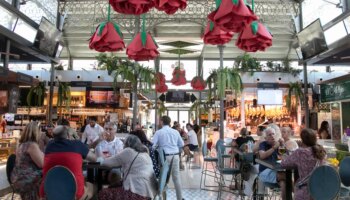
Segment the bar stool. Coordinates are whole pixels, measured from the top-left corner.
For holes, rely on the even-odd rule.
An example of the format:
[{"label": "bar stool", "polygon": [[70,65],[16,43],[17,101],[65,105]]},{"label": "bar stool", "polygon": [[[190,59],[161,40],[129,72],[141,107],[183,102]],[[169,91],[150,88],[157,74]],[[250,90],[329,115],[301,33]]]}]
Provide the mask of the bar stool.
[{"label": "bar stool", "polygon": [[[214,166],[214,162],[216,164],[218,160],[218,158],[216,157],[207,156],[207,145],[205,139],[204,142],[202,144],[202,152],[203,160],[201,176],[200,185],[200,189],[212,191],[218,191],[216,190],[211,190],[204,188],[207,187],[218,187],[218,185],[207,185],[206,182],[206,178],[207,176],[212,177],[214,177],[214,181],[217,180],[216,166]],[[210,163],[213,169],[214,170],[209,170],[208,167],[208,163]],[[203,180],[203,175],[204,177],[204,182],[202,182]],[[204,187],[201,186],[203,185]]]}]

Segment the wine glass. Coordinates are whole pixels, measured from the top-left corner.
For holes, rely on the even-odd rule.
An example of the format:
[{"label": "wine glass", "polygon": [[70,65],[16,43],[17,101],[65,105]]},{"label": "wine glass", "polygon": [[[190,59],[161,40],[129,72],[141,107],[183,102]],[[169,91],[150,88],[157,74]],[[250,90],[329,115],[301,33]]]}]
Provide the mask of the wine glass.
[{"label": "wine glass", "polygon": [[286,147],[285,146],[281,146],[278,148],[278,152],[281,156],[282,155],[286,154]]}]

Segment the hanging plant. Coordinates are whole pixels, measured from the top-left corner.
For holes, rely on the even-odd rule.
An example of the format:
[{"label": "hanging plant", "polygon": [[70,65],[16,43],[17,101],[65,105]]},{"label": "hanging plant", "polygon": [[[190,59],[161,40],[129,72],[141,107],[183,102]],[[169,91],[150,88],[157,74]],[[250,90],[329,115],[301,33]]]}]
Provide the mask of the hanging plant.
[{"label": "hanging plant", "polygon": [[160,102],[159,104],[158,102],[158,113],[157,111],[158,115],[159,116],[163,116],[167,110],[167,109],[164,104],[164,102]]},{"label": "hanging plant", "polygon": [[207,27],[206,25],[205,32],[203,38],[205,44],[218,45],[222,45],[227,43],[230,42],[233,36],[234,35],[230,32],[223,31],[219,26],[214,25],[214,23],[212,22],[208,22]]},{"label": "hanging plant", "polygon": [[240,71],[244,73],[249,71],[252,76],[254,73],[254,71],[261,71],[261,67],[260,62],[258,62],[256,58],[251,57],[249,54],[246,53],[242,56],[238,56],[235,60],[235,68],[240,70]]},{"label": "hanging plant", "polygon": [[267,31],[266,27],[259,22],[255,21],[250,24],[250,25],[245,27],[245,28],[240,34],[236,42],[236,46],[245,51],[248,52],[265,51],[268,47],[272,46],[272,36],[268,30]]},{"label": "hanging plant", "polygon": [[240,74],[239,73],[236,69],[229,68],[225,68],[219,69],[212,71],[208,78],[207,79],[207,83],[209,91],[208,94],[208,99],[211,99],[213,96],[213,91],[217,92],[215,96],[224,98],[225,96],[225,90],[231,90],[237,93],[240,93],[243,89],[243,85]]},{"label": "hanging plant", "polygon": [[154,0],[109,0],[109,2],[115,11],[119,13],[133,15],[139,15],[143,14],[147,12],[152,8],[154,7]]},{"label": "hanging plant", "polygon": [[110,75],[111,75],[113,71],[117,69],[119,65],[123,64],[122,63],[122,60],[116,56],[107,56],[107,54],[104,54],[102,53],[95,57],[98,62],[97,67],[98,70],[107,70],[109,76]]},{"label": "hanging plant", "polygon": [[62,115],[62,107],[65,105],[67,109],[69,109],[71,100],[71,92],[70,88],[69,83],[60,82],[59,80],[58,85],[58,93],[57,102],[57,106],[60,110],[60,115]]},{"label": "hanging plant", "polygon": [[145,27],[145,15],[143,15],[142,31],[136,35],[136,36],[131,42],[128,46],[126,52],[130,60],[131,59],[137,61],[145,61],[152,60],[159,56],[158,47],[157,43],[154,39],[150,34],[146,32]]},{"label": "hanging plant", "polygon": [[[289,88],[288,95],[286,99],[286,105],[289,111],[297,113],[297,107],[299,104],[299,102],[302,102],[304,95],[303,93],[301,84],[299,82],[289,83]],[[294,100],[295,98],[295,102],[293,102],[293,98]],[[294,98],[293,97],[294,95]]]},{"label": "hanging plant", "polygon": [[163,11],[169,15],[171,15],[175,13],[178,9],[184,10],[187,6],[187,1],[185,0],[154,0],[155,6],[157,10]]},{"label": "hanging plant", "polygon": [[185,85],[187,81],[186,80],[186,72],[182,63],[181,64],[177,63],[178,66],[174,68],[172,75],[173,76],[171,80],[171,83],[177,86],[184,85]]},{"label": "hanging plant", "polygon": [[196,76],[192,79],[191,83],[191,87],[195,90],[201,91],[205,89],[206,87],[206,83],[201,76]]},{"label": "hanging plant", "polygon": [[208,15],[208,18],[215,23],[215,25],[220,27],[223,31],[230,32],[235,32],[239,33],[240,32],[249,24],[253,21],[258,19],[257,17],[250,8],[246,6],[243,0],[218,0],[214,1],[216,2],[217,9]]},{"label": "hanging plant", "polygon": [[110,21],[110,4],[108,7],[108,19],[106,22],[102,22],[96,29],[96,31],[90,39],[89,46],[90,49],[93,49],[99,52],[111,52],[120,51],[126,48],[123,39],[123,35],[119,27],[116,23]]},{"label": "hanging plant", "polygon": [[[36,86],[32,86],[30,89],[28,94],[26,98],[27,103],[29,107],[34,106],[42,106],[43,104],[46,92],[45,82],[41,82]],[[32,101],[33,99],[34,101],[34,102]]]}]

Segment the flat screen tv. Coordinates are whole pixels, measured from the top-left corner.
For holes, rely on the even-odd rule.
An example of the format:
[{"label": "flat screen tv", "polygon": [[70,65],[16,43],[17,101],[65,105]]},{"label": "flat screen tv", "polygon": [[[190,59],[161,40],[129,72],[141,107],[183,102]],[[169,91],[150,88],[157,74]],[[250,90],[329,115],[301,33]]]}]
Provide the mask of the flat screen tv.
[{"label": "flat screen tv", "polygon": [[300,48],[301,48],[302,56],[304,60],[311,58],[327,50],[328,50],[327,44],[326,41],[321,23],[319,19],[317,19],[297,34],[298,39]]},{"label": "flat screen tv", "polygon": [[166,97],[166,102],[178,103],[182,103],[189,102],[190,100],[190,94],[185,93],[187,92],[181,91],[170,91],[172,92],[167,92]]},{"label": "flat screen tv", "polygon": [[111,88],[87,88],[86,91],[86,107],[103,107],[118,108],[120,104],[120,95],[115,93],[113,89]]},{"label": "flat screen tv", "polygon": [[258,98],[257,103],[259,105],[282,105],[283,103],[283,91],[281,90],[273,90],[265,89],[263,90],[258,90],[257,93]]},{"label": "flat screen tv", "polygon": [[39,28],[36,39],[36,43],[35,46],[41,51],[51,57],[54,57],[57,52],[57,48],[60,46],[56,44],[60,41],[62,33],[57,29],[55,25],[50,22],[50,21],[43,17],[40,23]]}]

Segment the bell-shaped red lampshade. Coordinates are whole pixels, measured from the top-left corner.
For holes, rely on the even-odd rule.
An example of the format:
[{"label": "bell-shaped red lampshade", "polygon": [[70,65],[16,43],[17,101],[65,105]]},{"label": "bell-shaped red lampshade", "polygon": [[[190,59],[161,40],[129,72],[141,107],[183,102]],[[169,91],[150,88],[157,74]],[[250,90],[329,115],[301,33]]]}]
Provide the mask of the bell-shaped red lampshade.
[{"label": "bell-shaped red lampshade", "polygon": [[193,89],[201,91],[205,89],[206,87],[206,83],[203,79],[203,78],[199,76],[196,76],[192,79],[191,84],[191,85]]},{"label": "bell-shaped red lampshade", "polygon": [[121,32],[117,24],[112,22],[102,22],[96,29],[96,31],[90,39],[89,46],[90,49],[93,49],[99,52],[113,52],[122,50],[126,47],[122,38],[123,37]]},{"label": "bell-shaped red lampshade", "polygon": [[154,0],[109,0],[110,5],[111,5],[116,12],[125,14],[140,15],[147,12],[152,8],[154,7]]},{"label": "bell-shaped red lampshade", "polygon": [[180,67],[175,67],[175,68],[172,74],[173,76],[173,78],[171,80],[172,84],[177,85],[175,86],[185,85],[186,83],[186,81],[185,70],[180,69]]},{"label": "bell-shaped red lampshade", "polygon": [[165,80],[165,75],[163,73],[159,72],[158,71],[155,75],[155,77],[156,81],[154,81],[158,84],[165,84],[166,78]]},{"label": "bell-shaped red lampshade", "polygon": [[128,56],[128,58],[137,61],[145,61],[152,60],[157,57],[159,56],[158,47],[155,41],[152,36],[148,33],[144,32],[139,32],[136,36],[131,42],[128,46],[126,52]]},{"label": "bell-shaped red lampshade", "polygon": [[248,25],[253,21],[258,19],[257,17],[252,11],[249,7],[247,7],[243,0],[222,0],[221,3],[217,9],[208,15],[208,18],[212,21],[223,30],[227,32],[231,32],[230,31],[239,33],[240,32]]},{"label": "bell-shaped red lampshade", "polygon": [[156,92],[160,93],[164,93],[168,91],[168,87],[165,83],[163,84],[156,84],[155,88],[156,86]]},{"label": "bell-shaped red lampshade", "polygon": [[214,25],[214,23],[213,22],[209,22],[206,27],[205,32],[203,37],[204,41],[205,44],[218,45],[222,45],[226,43],[230,42],[233,36],[233,33],[224,31],[219,27]]},{"label": "bell-shaped red lampshade", "polygon": [[178,9],[184,10],[185,9],[187,5],[187,1],[185,0],[154,0],[155,6],[157,10],[163,11],[169,15],[171,15],[175,13]]},{"label": "bell-shaped red lampshade", "polygon": [[272,46],[272,36],[265,26],[259,22],[258,21],[254,21],[241,32],[236,42],[236,46],[245,51],[248,52],[265,51],[268,47]]}]

